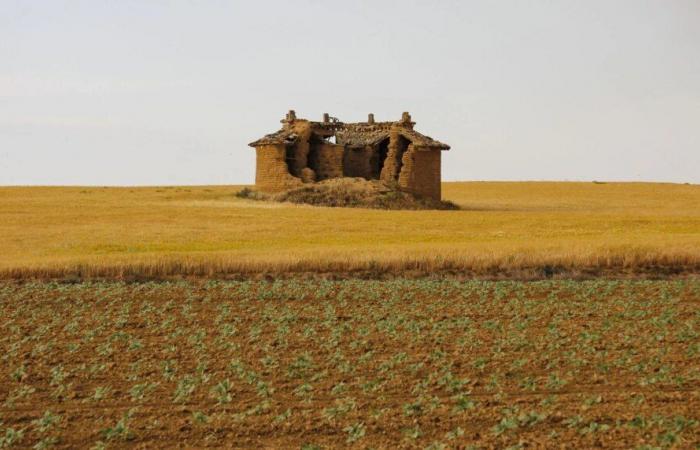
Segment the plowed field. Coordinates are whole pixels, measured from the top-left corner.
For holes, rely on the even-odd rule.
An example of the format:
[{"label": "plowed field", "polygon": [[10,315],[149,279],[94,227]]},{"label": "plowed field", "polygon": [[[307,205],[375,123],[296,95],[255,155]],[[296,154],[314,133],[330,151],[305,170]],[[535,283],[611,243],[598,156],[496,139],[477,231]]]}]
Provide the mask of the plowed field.
[{"label": "plowed field", "polygon": [[167,448],[182,447],[287,448],[484,448],[525,447],[696,448],[700,442],[700,280],[656,281],[514,282],[398,280],[388,281],[306,281],[296,279],[272,282],[77,283],[0,283],[0,446],[78,448]]}]

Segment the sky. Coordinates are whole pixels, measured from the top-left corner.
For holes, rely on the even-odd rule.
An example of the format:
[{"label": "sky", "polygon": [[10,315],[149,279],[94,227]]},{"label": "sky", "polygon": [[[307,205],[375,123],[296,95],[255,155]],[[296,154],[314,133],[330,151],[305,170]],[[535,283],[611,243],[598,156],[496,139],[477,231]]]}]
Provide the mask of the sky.
[{"label": "sky", "polygon": [[410,112],[418,130],[452,146],[443,156],[443,180],[493,180],[652,181],[700,183],[700,0],[467,1],[437,0],[166,1],[162,0],[78,1],[0,0],[0,185],[139,185],[246,184],[254,182],[255,156],[248,143],[278,129],[287,110],[295,109],[298,117],[320,120],[324,112],[347,122],[363,121],[371,111],[378,121],[398,120],[404,110]]}]

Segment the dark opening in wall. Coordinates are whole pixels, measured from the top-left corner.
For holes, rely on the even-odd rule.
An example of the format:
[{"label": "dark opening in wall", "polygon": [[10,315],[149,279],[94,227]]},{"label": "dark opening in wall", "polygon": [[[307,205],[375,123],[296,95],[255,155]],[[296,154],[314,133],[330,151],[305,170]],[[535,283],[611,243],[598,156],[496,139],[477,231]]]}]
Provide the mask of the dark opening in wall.
[{"label": "dark opening in wall", "polygon": [[317,175],[319,172],[319,164],[320,160],[319,153],[320,142],[317,140],[310,140],[309,152],[307,158],[307,167],[313,170]]},{"label": "dark opening in wall", "polygon": [[389,138],[386,138],[378,144],[370,159],[370,164],[372,168],[372,179],[379,179],[387,157],[389,144]]},{"label": "dark opening in wall", "polygon": [[343,176],[348,177],[362,177],[366,179],[371,179],[371,171],[369,167],[369,157],[370,153],[366,152],[364,147],[351,147],[345,146],[343,152]]},{"label": "dark opening in wall", "polygon": [[287,167],[287,171],[292,175],[296,175],[293,170],[295,166],[295,146],[292,144],[287,144],[285,148],[285,160]]}]

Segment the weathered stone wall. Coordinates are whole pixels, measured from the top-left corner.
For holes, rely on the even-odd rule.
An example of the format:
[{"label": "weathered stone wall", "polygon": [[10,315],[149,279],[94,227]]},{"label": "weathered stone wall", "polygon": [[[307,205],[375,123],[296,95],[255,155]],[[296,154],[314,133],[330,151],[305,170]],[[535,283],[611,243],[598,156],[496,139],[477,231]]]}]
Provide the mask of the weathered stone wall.
[{"label": "weathered stone wall", "polygon": [[411,152],[414,169],[412,175],[410,185],[406,188],[412,193],[437,200],[441,200],[441,151],[437,149],[426,150],[421,149]]},{"label": "weathered stone wall", "polygon": [[403,164],[403,157],[410,143],[409,141],[399,134],[397,130],[392,130],[390,133],[390,139],[388,147],[388,153],[380,176],[380,180],[390,183],[397,181]]},{"label": "weathered stone wall", "polygon": [[286,160],[286,147],[282,144],[266,145],[256,148],[256,187],[262,191],[272,192],[284,190],[300,186],[302,183],[300,179],[292,176],[289,172]]},{"label": "weathered stone wall", "polygon": [[399,187],[415,194],[439,200],[441,196],[441,190],[440,186],[441,174],[440,166],[441,162],[440,150],[430,150],[423,148],[417,148],[396,131],[391,131],[388,154],[381,173],[381,180],[388,182],[398,182]]},{"label": "weathered stone wall", "polygon": [[316,182],[330,178],[343,177],[343,166],[344,146],[330,143],[311,143],[311,149],[309,153],[309,159],[308,164],[310,168],[314,170],[316,177]]},{"label": "weathered stone wall", "polygon": [[265,191],[280,191],[331,178],[346,177],[359,177],[367,179],[380,179],[389,184],[397,184],[401,189],[426,197],[440,200],[441,152],[450,148],[446,145],[414,131],[410,115],[404,113],[400,122],[385,122],[375,123],[371,116],[366,123],[345,124],[324,115],[324,122],[313,122],[303,119],[297,119],[294,112],[290,111],[282,122],[284,126],[280,131],[267,135],[250,145],[256,147],[257,155],[256,182],[258,189]]},{"label": "weathered stone wall", "polygon": [[372,157],[376,150],[371,146],[367,146],[361,147],[346,148],[344,152],[343,165],[343,174],[347,177],[361,177],[366,179],[370,179],[374,176],[372,164],[373,160]]},{"label": "weathered stone wall", "polygon": [[294,131],[298,134],[299,138],[293,150],[294,155],[290,165],[290,170],[291,174],[297,177],[302,177],[302,170],[308,166],[308,157],[310,150],[310,146],[309,142],[312,132],[309,123],[306,121],[295,122],[293,127]]},{"label": "weathered stone wall", "polygon": [[401,156],[401,165],[398,177],[398,183],[401,188],[414,193],[414,185],[415,159],[414,161],[415,150],[413,145],[410,143]]}]

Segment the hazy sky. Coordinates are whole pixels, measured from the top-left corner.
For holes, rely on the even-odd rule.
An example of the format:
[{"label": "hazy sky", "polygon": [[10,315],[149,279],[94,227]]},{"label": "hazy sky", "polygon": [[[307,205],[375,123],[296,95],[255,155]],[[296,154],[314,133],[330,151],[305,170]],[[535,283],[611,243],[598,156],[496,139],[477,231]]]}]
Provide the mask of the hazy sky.
[{"label": "hazy sky", "polygon": [[246,144],[278,128],[287,109],[295,109],[298,116],[319,120],[325,111],[345,121],[363,121],[369,111],[379,120],[398,120],[402,111],[410,111],[420,131],[453,146],[443,154],[443,177],[447,180],[648,180],[700,183],[700,0],[443,1],[288,1],[58,1],[0,0],[0,184],[210,184],[251,183],[254,179],[254,150]]}]

